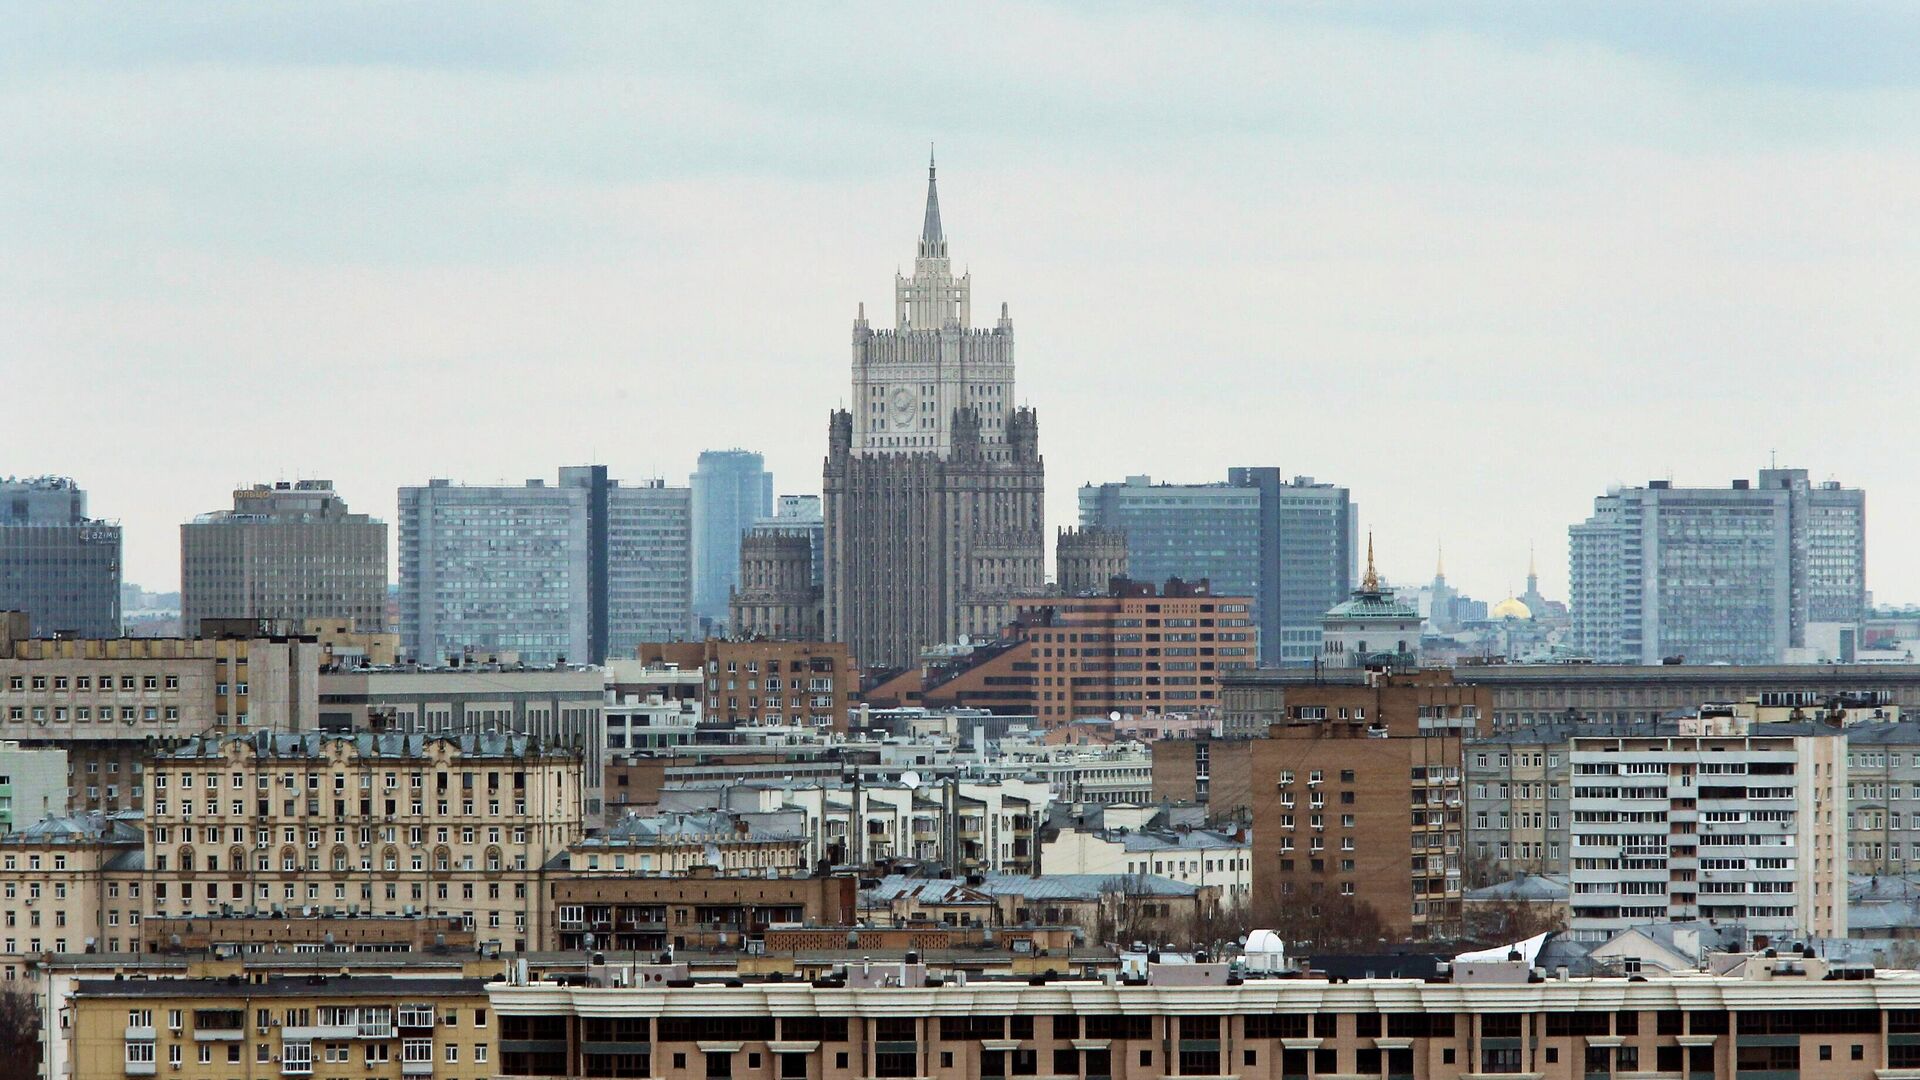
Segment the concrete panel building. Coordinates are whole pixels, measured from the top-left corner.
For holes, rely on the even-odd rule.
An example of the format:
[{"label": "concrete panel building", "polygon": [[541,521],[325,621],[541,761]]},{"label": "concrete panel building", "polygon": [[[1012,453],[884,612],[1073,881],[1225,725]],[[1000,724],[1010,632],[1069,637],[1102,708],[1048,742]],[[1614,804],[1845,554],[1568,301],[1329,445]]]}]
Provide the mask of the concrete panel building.
[{"label": "concrete panel building", "polygon": [[1865,494],[1832,481],[1812,484],[1805,469],[1764,469],[1755,483],[1737,479],[1726,489],[1676,488],[1669,481],[1655,480],[1641,488],[1618,488],[1596,499],[1592,517],[1569,528],[1573,645],[1600,663],[1655,664],[1674,656],[1696,663],[1851,662],[1865,610]]},{"label": "concrete panel building", "polygon": [[91,638],[115,637],[120,634],[122,545],[120,524],[88,517],[86,494],[68,477],[0,478],[0,611],[27,611],[33,636],[66,635]]},{"label": "concrete panel building", "polygon": [[0,742],[0,833],[10,832],[50,816],[63,816],[67,813],[68,775],[68,757],[65,749],[53,747],[24,748],[18,741]]},{"label": "concrete panel building", "polygon": [[1615,932],[1645,923],[1706,921],[1743,926],[1753,948],[1763,948],[1778,942],[1847,936],[1847,738],[1844,731],[1820,725],[1773,724],[1750,727],[1730,716],[1682,720],[1646,733],[1579,735],[1569,745],[1572,785],[1570,933],[1585,940],[1604,940]]},{"label": "concrete panel building", "polygon": [[233,509],[204,514],[181,527],[182,617],[186,636],[196,636],[204,618],[286,619],[296,625],[310,619],[347,620],[355,631],[373,633],[385,631],[388,572],[388,526],[366,514],[352,514],[329,480],[307,480],[258,485],[233,492]]},{"label": "concrete panel building", "polygon": [[320,646],[310,637],[238,633],[190,639],[170,638],[50,639],[15,637],[8,630],[24,630],[24,616],[0,617],[0,738],[17,741],[26,749],[60,747],[68,754],[70,810],[140,810],[143,761],[156,746],[204,732],[313,730],[317,725]]},{"label": "concrete panel building", "polygon": [[565,659],[594,662],[629,653],[640,641],[684,638],[691,629],[691,498],[688,489],[668,487],[656,480],[629,487],[609,478],[605,466],[564,467],[555,486],[533,479],[518,487],[461,487],[444,480],[400,490],[400,624],[403,650],[425,663],[439,663],[468,653],[545,664]]}]

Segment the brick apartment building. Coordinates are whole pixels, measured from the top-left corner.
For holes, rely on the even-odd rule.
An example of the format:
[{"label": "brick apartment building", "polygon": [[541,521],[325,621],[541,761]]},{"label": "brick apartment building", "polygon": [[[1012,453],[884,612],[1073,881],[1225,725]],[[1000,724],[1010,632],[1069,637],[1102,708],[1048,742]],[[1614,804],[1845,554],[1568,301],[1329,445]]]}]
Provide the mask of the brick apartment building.
[{"label": "brick apartment building", "polygon": [[719,728],[797,725],[844,732],[861,681],[856,661],[845,644],[816,642],[710,639],[699,642],[643,643],[635,654],[644,664],[705,671],[703,722]]},{"label": "brick apartment building", "polygon": [[1271,717],[1270,738],[1250,740],[1252,755],[1255,901],[1298,912],[1309,922],[1347,919],[1360,908],[1371,908],[1380,918],[1382,935],[1392,939],[1446,939],[1460,932],[1464,814],[1463,749],[1466,740],[1487,731],[1490,698],[1486,689],[1455,684],[1449,671],[1374,672],[1364,684],[1336,682],[1290,686],[1284,712]]},{"label": "brick apartment building", "polygon": [[1105,595],[1037,597],[1013,600],[1014,616],[1005,641],[986,646],[933,651],[920,664],[870,690],[866,701],[876,707],[975,707],[1036,716],[1043,726],[1052,727],[1095,715],[1211,711],[1219,705],[1219,678],[1222,672],[1251,668],[1257,663],[1257,635],[1247,597],[1214,596],[1207,582],[1168,581],[1163,588],[1117,578]]}]

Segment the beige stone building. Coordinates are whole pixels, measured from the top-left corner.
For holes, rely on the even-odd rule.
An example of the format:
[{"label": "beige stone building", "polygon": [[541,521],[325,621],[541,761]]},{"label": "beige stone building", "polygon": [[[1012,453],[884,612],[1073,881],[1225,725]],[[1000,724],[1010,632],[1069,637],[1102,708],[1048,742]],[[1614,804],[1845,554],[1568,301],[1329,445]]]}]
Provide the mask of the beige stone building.
[{"label": "beige stone building", "polygon": [[141,831],[128,821],[94,813],[45,818],[20,830],[0,836],[0,982],[21,979],[29,962],[46,953],[135,950],[139,939],[142,901],[137,871],[142,845]]},{"label": "beige stone building", "polygon": [[812,579],[812,543],[804,532],[755,531],[743,536],[740,545],[739,583],[732,591],[729,602],[729,627],[736,637],[794,640],[819,640],[823,631],[820,587]]},{"label": "beige stone building", "polygon": [[68,750],[70,775],[68,806],[74,810],[123,810],[140,808],[142,759],[156,746],[205,732],[300,731],[317,727],[320,646],[305,636],[231,636],[224,633],[197,638],[36,639],[24,637],[24,617],[12,612],[0,617],[0,738],[18,741],[25,747],[58,746]]},{"label": "beige stone building", "polygon": [[537,902],[540,869],[582,835],[584,789],[580,755],[522,735],[263,733],[197,738],[156,756],[148,770],[145,856],[141,877],[149,914],[212,914],[226,909],[329,908],[350,913],[456,915],[474,928],[479,942],[518,952],[543,939],[545,906]]}]

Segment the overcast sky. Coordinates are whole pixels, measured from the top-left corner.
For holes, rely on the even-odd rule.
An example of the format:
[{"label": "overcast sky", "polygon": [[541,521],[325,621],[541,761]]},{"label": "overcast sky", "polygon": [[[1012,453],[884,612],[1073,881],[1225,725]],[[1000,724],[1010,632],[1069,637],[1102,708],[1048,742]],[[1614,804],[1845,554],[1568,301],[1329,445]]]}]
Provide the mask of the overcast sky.
[{"label": "overcast sky", "polygon": [[938,143],[945,229],[983,317],[1007,300],[1018,331],[1019,394],[1039,410],[1051,525],[1072,523],[1078,485],[1141,473],[1183,482],[1222,478],[1230,465],[1271,465],[1351,486],[1391,577],[1425,580],[1444,541],[1450,581],[1489,600],[1521,586],[1530,542],[1538,543],[1544,590],[1564,596],[1566,530],[1608,485],[1658,478],[1719,486],[1777,459],[1868,490],[1870,587],[1881,601],[1920,600],[1913,448],[1920,238],[1920,16],[1910,4],[1674,5],[1204,5],[492,5],[8,5],[0,32],[0,474],[71,473],[125,530],[128,581],[176,588],[179,523],[255,480],[331,477],[354,508],[393,518],[396,487],[436,478],[515,482],[586,461],[683,484],[701,448],[763,450],[782,492],[818,492],[829,410],[846,401],[855,304],[886,312],[896,267],[911,265],[929,142]]}]

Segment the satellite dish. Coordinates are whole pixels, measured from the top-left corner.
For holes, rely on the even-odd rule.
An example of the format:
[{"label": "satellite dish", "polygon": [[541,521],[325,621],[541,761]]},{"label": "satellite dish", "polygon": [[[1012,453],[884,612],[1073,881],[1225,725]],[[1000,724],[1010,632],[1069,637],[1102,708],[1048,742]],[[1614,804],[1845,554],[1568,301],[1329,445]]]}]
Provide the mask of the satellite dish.
[{"label": "satellite dish", "polygon": [[1110,712],[1108,715],[1108,719],[1112,722],[1119,722],[1122,718],[1122,714],[1116,710]]},{"label": "satellite dish", "polygon": [[910,789],[917,789],[923,784],[923,779],[917,771],[910,770],[902,774],[901,781],[904,785]]}]

